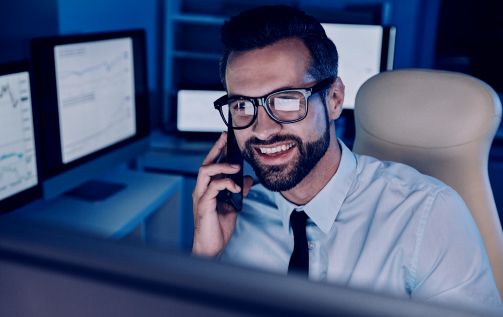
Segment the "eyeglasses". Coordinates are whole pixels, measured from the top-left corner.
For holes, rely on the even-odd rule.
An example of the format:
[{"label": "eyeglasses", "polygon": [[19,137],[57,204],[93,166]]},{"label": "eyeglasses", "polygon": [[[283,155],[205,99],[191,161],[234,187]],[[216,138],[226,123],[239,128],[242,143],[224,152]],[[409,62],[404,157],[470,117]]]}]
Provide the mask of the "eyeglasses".
[{"label": "eyeglasses", "polygon": [[257,116],[258,106],[263,106],[270,118],[279,123],[292,123],[300,121],[304,119],[308,112],[308,98],[315,94],[330,88],[334,80],[333,78],[328,78],[321,81],[310,88],[299,88],[283,90],[274,92],[265,96],[256,98],[243,96],[231,96],[227,95],[223,96],[214,102],[215,109],[219,110],[221,116],[226,125],[235,129],[245,129],[252,125]]}]

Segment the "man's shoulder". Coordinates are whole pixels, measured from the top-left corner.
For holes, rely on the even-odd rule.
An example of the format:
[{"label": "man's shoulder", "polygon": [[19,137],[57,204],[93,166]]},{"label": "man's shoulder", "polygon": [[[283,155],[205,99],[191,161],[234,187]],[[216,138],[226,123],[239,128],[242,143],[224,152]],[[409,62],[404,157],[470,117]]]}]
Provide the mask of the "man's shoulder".
[{"label": "man's shoulder", "polygon": [[407,165],[395,162],[383,161],[367,156],[355,154],[357,165],[353,183],[346,199],[347,204],[351,206],[360,206],[360,200],[363,196],[368,206],[373,206],[372,211],[376,215],[382,215],[402,217],[406,215],[411,215],[410,224],[415,223],[412,227],[441,215],[442,223],[448,222],[455,218],[463,218],[463,221],[473,222],[469,211],[460,195],[453,189],[436,178],[426,175]]},{"label": "man's shoulder", "polygon": [[381,161],[373,157],[355,154],[357,163],[355,182],[360,185],[366,185],[370,186],[376,182],[381,182],[386,185],[395,186],[410,191],[423,191],[435,194],[441,191],[454,191],[441,181],[433,177],[421,173],[412,167],[401,163],[386,161]]}]

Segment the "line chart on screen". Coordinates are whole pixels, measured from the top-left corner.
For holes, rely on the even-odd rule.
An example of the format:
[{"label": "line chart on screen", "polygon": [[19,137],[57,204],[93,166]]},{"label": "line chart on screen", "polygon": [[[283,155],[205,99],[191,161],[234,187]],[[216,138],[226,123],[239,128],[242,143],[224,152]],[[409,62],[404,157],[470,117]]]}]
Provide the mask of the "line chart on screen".
[{"label": "line chart on screen", "polygon": [[89,154],[132,136],[136,133],[133,53],[132,38],[121,38],[115,39],[54,46],[60,131],[60,137],[63,163],[67,164]]},{"label": "line chart on screen", "polygon": [[0,76],[0,200],[13,195],[37,184],[37,173],[34,140],[33,119],[28,72],[18,73]]}]

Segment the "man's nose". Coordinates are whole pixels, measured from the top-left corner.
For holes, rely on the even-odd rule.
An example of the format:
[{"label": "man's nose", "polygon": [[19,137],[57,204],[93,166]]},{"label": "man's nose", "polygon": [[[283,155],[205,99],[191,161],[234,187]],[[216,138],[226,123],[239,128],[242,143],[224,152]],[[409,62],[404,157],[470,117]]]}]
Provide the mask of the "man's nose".
[{"label": "man's nose", "polygon": [[253,132],[256,137],[261,140],[267,140],[278,133],[279,133],[282,127],[281,124],[273,120],[262,106],[259,106],[257,110],[257,117],[253,125]]}]

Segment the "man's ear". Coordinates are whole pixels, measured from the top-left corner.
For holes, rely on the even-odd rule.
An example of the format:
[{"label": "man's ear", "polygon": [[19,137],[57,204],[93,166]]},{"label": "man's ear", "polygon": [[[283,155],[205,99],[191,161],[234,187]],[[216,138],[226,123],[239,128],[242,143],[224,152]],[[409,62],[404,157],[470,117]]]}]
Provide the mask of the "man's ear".
[{"label": "man's ear", "polygon": [[329,90],[329,95],[327,95],[327,104],[330,116],[330,120],[334,120],[338,119],[341,114],[344,101],[345,86],[340,78],[341,77],[337,77],[334,82],[332,86]]}]

